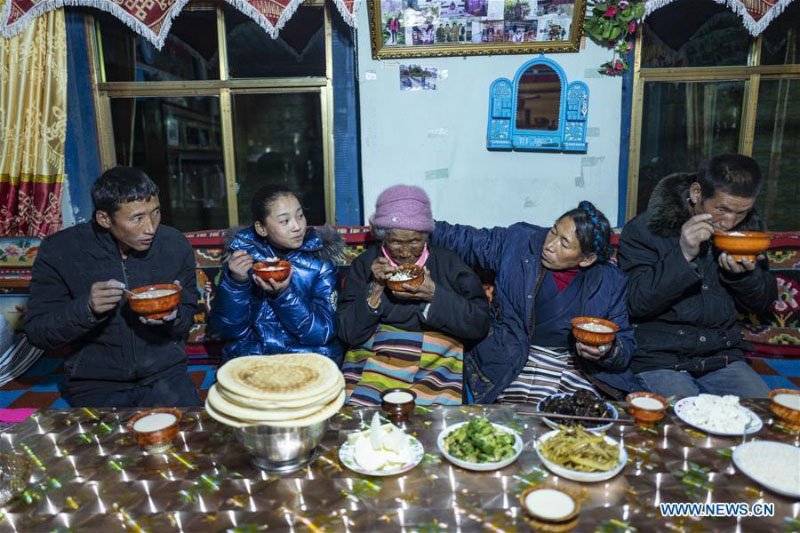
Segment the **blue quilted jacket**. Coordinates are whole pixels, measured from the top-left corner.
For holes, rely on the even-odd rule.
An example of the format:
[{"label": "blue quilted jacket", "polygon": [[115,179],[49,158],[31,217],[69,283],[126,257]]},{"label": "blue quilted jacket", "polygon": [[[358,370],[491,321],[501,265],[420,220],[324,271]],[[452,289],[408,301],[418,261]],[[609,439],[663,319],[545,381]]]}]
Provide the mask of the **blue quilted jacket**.
[{"label": "blue quilted jacket", "polygon": [[[478,345],[465,355],[464,373],[477,403],[492,403],[503,390],[519,375],[527,361],[529,348],[534,333],[531,326],[537,281],[541,271],[541,251],[549,229],[522,223],[515,224],[507,228],[479,229],[467,226],[438,222],[431,238],[433,244],[455,251],[466,263],[496,272],[494,297],[490,311],[491,322],[489,335]],[[620,326],[614,350],[596,364],[576,357],[576,363],[596,387],[610,394],[634,389],[633,376],[628,366],[636,346],[633,329],[629,324],[626,303],[627,288],[625,275],[613,264],[595,264],[586,271],[583,289],[580,295],[581,315],[607,318]],[[612,386],[616,391],[609,390],[603,384]]]},{"label": "blue quilted jacket", "polygon": [[[341,363],[343,352],[336,338],[336,318],[338,270],[332,259],[343,252],[344,244],[342,237],[331,228],[310,229],[307,233],[304,243],[299,249],[291,251],[285,259],[291,262],[293,271],[290,285],[278,297],[272,298],[250,280],[244,283],[235,282],[225,267],[212,307],[209,323],[214,335],[234,341],[224,348],[223,361],[243,355],[303,352],[316,352]],[[238,232],[230,244],[230,252],[242,249],[259,261],[275,255],[269,244],[250,227]]]}]

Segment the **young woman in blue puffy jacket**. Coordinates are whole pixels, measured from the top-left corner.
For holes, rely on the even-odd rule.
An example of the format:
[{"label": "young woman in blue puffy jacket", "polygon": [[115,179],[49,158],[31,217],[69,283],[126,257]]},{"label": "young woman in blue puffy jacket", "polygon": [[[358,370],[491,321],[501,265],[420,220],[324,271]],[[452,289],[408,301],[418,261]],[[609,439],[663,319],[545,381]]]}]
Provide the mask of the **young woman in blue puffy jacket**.
[{"label": "young woman in blue puffy jacket", "polygon": [[[344,240],[333,228],[308,228],[302,207],[295,194],[285,187],[268,185],[258,190],[252,200],[253,226],[239,231],[229,246],[230,255],[214,300],[209,322],[214,334],[222,338],[233,340],[224,349],[223,360],[245,355],[302,352],[320,353],[340,363],[343,352],[336,339],[336,316],[338,271],[334,261],[344,253]],[[276,256],[292,263],[291,273],[285,281],[264,280],[253,273],[253,264]]]}]

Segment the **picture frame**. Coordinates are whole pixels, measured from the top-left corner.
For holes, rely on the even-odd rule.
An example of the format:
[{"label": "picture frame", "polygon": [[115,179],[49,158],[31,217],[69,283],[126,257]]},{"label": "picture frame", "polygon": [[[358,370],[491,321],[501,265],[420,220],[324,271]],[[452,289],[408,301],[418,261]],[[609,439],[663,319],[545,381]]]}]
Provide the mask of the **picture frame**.
[{"label": "picture frame", "polygon": [[579,50],[585,16],[586,0],[369,0],[370,35],[373,59],[391,59],[479,55],[552,53],[557,52],[575,52]]}]

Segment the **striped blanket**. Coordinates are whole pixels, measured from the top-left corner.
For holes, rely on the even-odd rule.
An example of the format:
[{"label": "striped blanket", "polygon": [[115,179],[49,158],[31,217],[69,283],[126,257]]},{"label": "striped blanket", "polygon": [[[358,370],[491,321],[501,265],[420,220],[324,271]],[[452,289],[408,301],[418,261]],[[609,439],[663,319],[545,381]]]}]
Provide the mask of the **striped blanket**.
[{"label": "striped blanket", "polygon": [[599,396],[594,387],[574,364],[573,356],[566,350],[557,350],[531,345],[527,362],[520,374],[503,392],[498,399],[498,403],[530,403],[537,404],[541,399],[553,394],[565,392],[571,393],[581,389],[585,389]]},{"label": "striped blanket", "polygon": [[417,395],[416,403],[422,405],[440,404],[445,405],[460,405],[462,401],[463,344],[453,338],[437,332],[410,332],[383,325],[379,325],[372,337],[363,345],[347,352],[342,369],[345,378],[348,402],[356,405],[380,406],[380,392],[392,388],[411,388]]}]

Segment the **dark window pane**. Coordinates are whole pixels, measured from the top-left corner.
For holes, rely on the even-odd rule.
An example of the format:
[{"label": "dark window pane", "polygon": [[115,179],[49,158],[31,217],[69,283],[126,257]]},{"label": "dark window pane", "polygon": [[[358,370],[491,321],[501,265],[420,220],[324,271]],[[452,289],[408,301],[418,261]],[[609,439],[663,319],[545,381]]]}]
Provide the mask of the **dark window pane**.
[{"label": "dark window pane", "polygon": [[302,196],[302,201],[309,224],[322,224],[326,220],[324,197],[324,164],[323,160],[320,97],[318,93],[302,93],[298,94],[261,94],[233,95],[233,120],[238,190],[239,221],[242,225],[252,223],[250,203],[254,192],[263,185],[272,183],[285,185]]},{"label": "dark window pane", "polygon": [[749,51],[750,35],[744,27],[740,17],[725,7],[710,0],[679,0],[656,11],[644,21],[643,33],[642,67],[689,67],[746,65]]},{"label": "dark window pane", "polygon": [[274,39],[249,17],[232,8],[225,8],[225,15],[229,68],[229,77],[234,78],[242,78],[312,76],[325,76],[325,66],[324,14],[321,7],[301,6],[280,32],[278,38]]},{"label": "dark window pane", "polygon": [[218,97],[200,97],[158,98],[114,98],[111,105],[117,163],[142,168],[159,186],[163,217],[163,222],[182,231],[225,228],[229,225],[222,149],[221,144],[219,103]]},{"label": "dark window pane", "polygon": [[738,151],[744,86],[744,82],[700,83],[665,83],[647,82],[644,87],[644,93],[638,193],[638,213],[646,210],[651,192],[660,179],[673,172],[696,170],[708,156]]},{"label": "dark window pane", "polygon": [[797,231],[800,224],[800,179],[797,172],[800,167],[800,80],[762,80],[760,86],[757,118],[755,131],[753,157],[759,162],[764,178],[764,182],[757,205],[770,230],[777,231]]},{"label": "dark window pane", "polygon": [[764,32],[761,53],[761,65],[795,64],[799,62],[798,53],[798,32],[800,32],[800,4],[794,3],[789,5],[781,15],[770,24]]},{"label": "dark window pane", "polygon": [[172,25],[164,45],[160,51],[147,41],[134,32],[118,19],[106,13],[99,13],[95,15],[98,21],[102,38],[102,49],[107,81],[158,81],[219,79],[219,71],[217,49],[216,11],[212,8],[193,8],[189,6],[184,8]]}]

